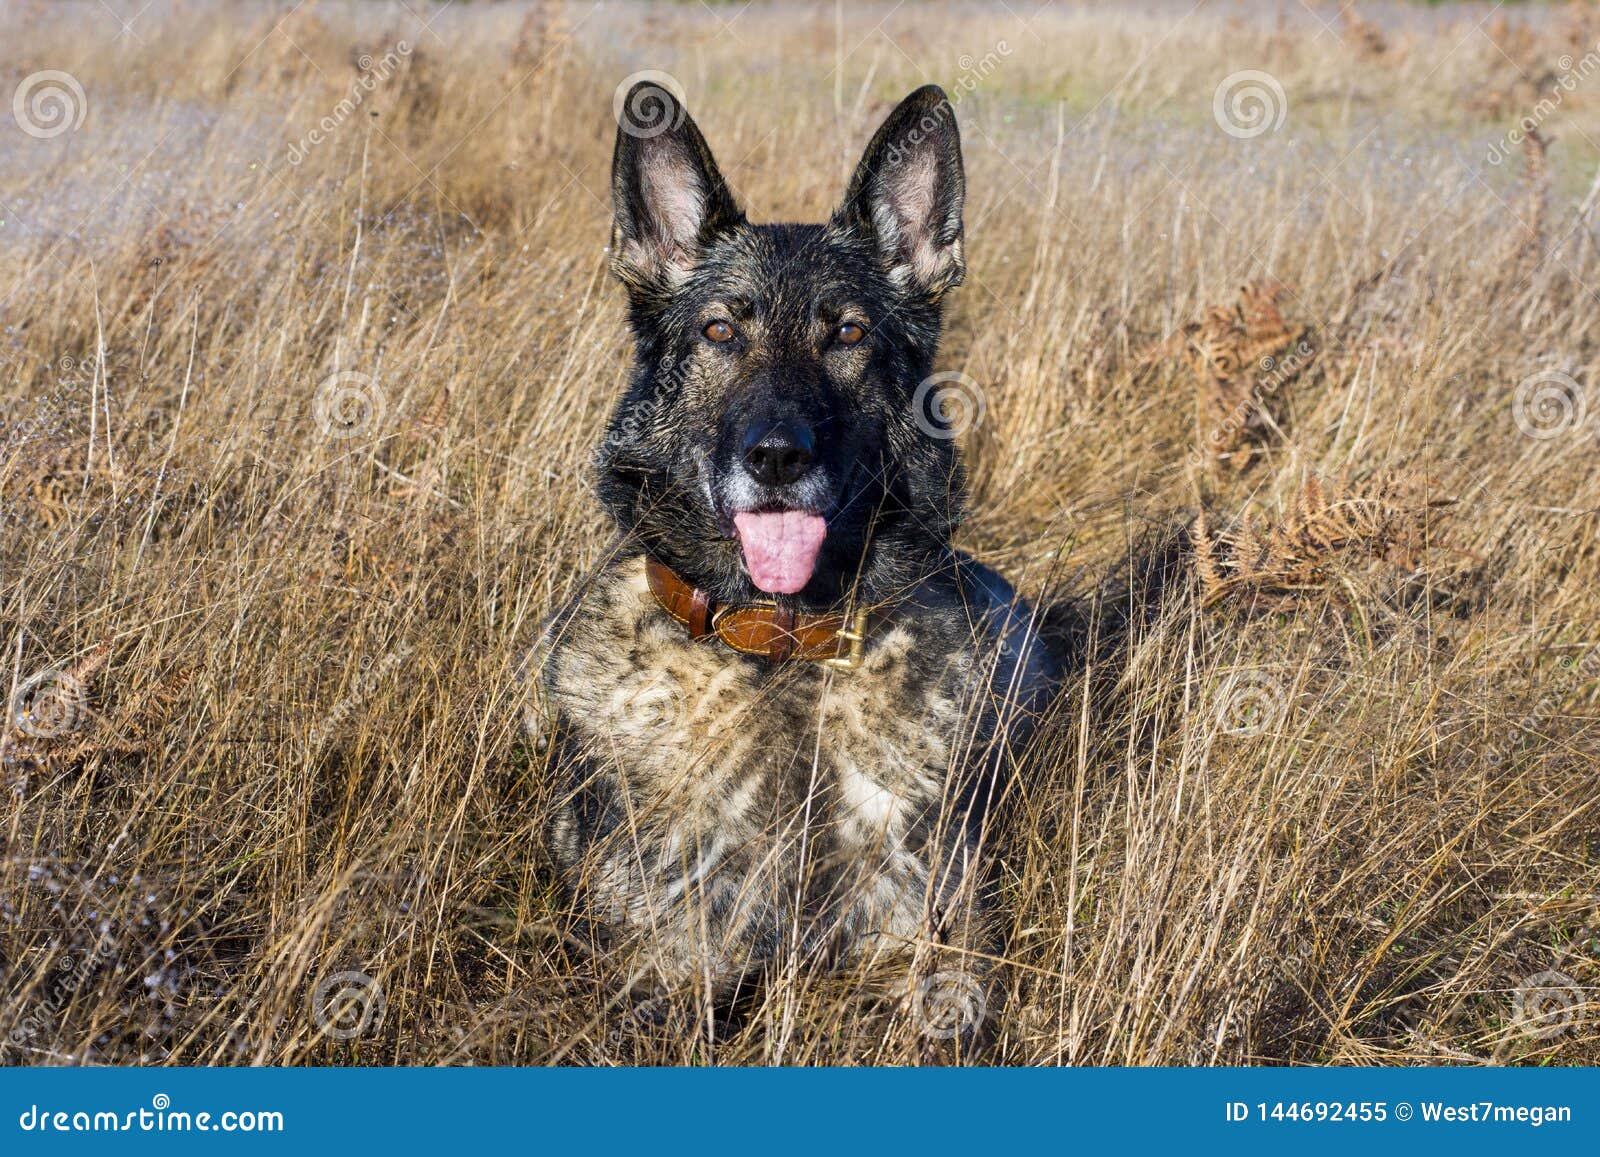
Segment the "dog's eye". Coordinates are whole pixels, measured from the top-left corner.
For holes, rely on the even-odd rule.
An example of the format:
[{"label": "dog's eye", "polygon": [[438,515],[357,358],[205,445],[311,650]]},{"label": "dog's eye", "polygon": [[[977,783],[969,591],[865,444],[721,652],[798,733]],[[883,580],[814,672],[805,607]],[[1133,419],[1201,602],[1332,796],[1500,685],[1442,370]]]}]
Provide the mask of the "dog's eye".
[{"label": "dog's eye", "polygon": [[733,339],[735,332],[731,324],[724,320],[715,320],[706,325],[702,332],[704,337],[714,343],[725,343]]},{"label": "dog's eye", "polygon": [[840,325],[836,331],[835,338],[841,345],[852,346],[857,344],[867,335],[864,326],[851,322],[847,322]]}]

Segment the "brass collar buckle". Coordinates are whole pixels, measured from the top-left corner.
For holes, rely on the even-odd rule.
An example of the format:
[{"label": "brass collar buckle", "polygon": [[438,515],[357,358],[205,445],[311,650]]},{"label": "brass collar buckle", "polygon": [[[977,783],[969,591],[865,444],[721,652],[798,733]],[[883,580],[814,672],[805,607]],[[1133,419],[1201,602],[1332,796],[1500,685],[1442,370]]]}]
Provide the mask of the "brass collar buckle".
[{"label": "brass collar buckle", "polygon": [[846,654],[821,660],[825,665],[835,669],[850,671],[856,670],[862,666],[864,658],[867,618],[866,608],[859,608],[848,615],[849,629],[840,629],[837,633],[838,638],[848,640],[849,646]]}]

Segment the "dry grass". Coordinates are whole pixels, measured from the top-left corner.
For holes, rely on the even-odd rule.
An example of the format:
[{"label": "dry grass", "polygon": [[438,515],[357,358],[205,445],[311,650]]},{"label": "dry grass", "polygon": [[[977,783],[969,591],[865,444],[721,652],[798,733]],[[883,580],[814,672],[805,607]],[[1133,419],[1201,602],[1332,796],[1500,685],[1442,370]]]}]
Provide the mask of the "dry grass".
[{"label": "dry grass", "polygon": [[[606,545],[584,466],[626,366],[619,293],[603,274],[612,91],[646,67],[673,73],[757,220],[821,216],[888,103],[925,79],[958,91],[969,166],[968,259],[942,362],[979,382],[987,408],[967,442],[977,490],[964,540],[1076,627],[1080,659],[1016,799],[1001,858],[1009,939],[986,1020],[1000,1063],[1594,1063],[1600,1059],[1600,603],[1596,431],[1546,404],[1591,394],[1600,348],[1593,193],[1600,73],[1568,92],[1524,160],[1484,164],[1543,74],[1580,39],[1585,12],[1542,8],[1505,17],[1503,54],[1481,9],[1362,7],[1325,27],[1299,7],[1052,8],[1026,25],[1000,5],[802,11],[789,6],[416,5],[432,28],[388,5],[152,6],[123,37],[99,3],[8,6],[0,34],[7,83],[45,68],[72,73],[89,102],[78,130],[39,140],[0,123],[0,519],[0,637],[17,701],[4,740],[0,893],[0,1049],[7,1060],[220,1063],[866,1063],[914,1060],[918,1035],[868,977],[791,977],[769,987],[732,1036],[650,1030],[617,997],[626,964],[600,952],[554,886],[540,847],[548,775],[522,729],[517,670],[537,623]],[[1244,359],[1223,375],[1250,417],[1247,461],[1217,464],[1196,435],[1192,357],[1140,357],[1245,285],[1272,284],[1282,326],[1314,335],[1315,352],[1259,404]],[[1223,75],[1267,70],[1288,94],[1285,125],[1244,140],[1220,132],[1210,109]],[[352,969],[377,979],[384,1011],[348,1042],[318,1033],[311,1006],[318,980]],[[384,77],[297,165],[284,158],[359,83],[363,53]],[[1386,506],[1371,496],[1399,477],[1454,500],[1440,550],[1429,497]],[[1150,553],[1204,509],[1199,558]],[[391,71],[381,61],[400,37],[417,47]]]}]

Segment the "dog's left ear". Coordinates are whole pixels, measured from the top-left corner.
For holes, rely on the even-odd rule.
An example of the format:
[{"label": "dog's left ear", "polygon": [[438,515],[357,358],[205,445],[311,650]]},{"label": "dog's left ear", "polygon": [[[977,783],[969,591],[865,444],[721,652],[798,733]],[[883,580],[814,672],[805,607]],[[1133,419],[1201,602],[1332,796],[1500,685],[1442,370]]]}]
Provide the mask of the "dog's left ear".
[{"label": "dog's left ear", "polygon": [[745,220],[718,168],[705,139],[678,99],[662,85],[647,80],[632,87],[620,105],[612,173],[613,213],[611,269],[632,292],[671,293],[697,265],[707,244],[716,236]]},{"label": "dog's left ear", "polygon": [[854,174],[844,202],[834,217],[835,223],[874,241],[893,280],[907,289],[936,298],[962,280],[965,269],[962,245],[965,183],[959,136],[953,107],[940,87],[929,84],[910,94],[888,117],[872,140]]}]

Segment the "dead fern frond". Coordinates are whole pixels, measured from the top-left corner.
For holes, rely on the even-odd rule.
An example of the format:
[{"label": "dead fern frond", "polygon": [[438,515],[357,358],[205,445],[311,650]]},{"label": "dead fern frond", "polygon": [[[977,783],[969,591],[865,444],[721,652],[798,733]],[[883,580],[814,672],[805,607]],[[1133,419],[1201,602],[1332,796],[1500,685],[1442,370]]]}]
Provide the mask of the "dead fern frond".
[{"label": "dead fern frond", "polygon": [[107,711],[100,708],[90,690],[111,656],[110,644],[103,641],[67,668],[43,672],[24,682],[12,697],[0,735],[0,764],[13,775],[33,770],[52,772],[97,767],[106,757],[144,755],[198,671],[187,667],[156,680]]},{"label": "dead fern frond", "polygon": [[1495,119],[1510,114],[1517,114],[1536,105],[1542,97],[1547,96],[1560,76],[1556,55],[1536,31],[1534,23],[1523,19],[1513,19],[1502,13],[1486,26],[1483,34],[1492,46],[1486,54],[1486,75],[1477,79],[1470,91],[1463,93],[1467,107]]},{"label": "dead fern frond", "polygon": [[444,428],[448,420],[452,401],[450,389],[446,388],[436,395],[426,408],[417,414],[404,433],[409,441],[417,441],[434,436]]},{"label": "dead fern frond", "polygon": [[1361,57],[1369,60],[1382,57],[1389,52],[1388,41],[1378,26],[1362,17],[1353,4],[1344,8],[1340,14],[1341,23],[1347,36]]},{"label": "dead fern frond", "polygon": [[1225,533],[1213,535],[1202,513],[1190,527],[1195,572],[1205,606],[1244,591],[1276,602],[1303,591],[1327,588],[1341,564],[1357,559],[1379,559],[1409,571],[1421,566],[1429,549],[1440,547],[1439,524],[1454,499],[1438,496],[1424,483],[1403,477],[1325,480],[1312,473],[1293,496],[1280,516],[1257,523],[1247,518]]},{"label": "dead fern frond", "polygon": [[1224,565],[1219,556],[1219,550],[1210,532],[1205,512],[1201,510],[1190,527],[1191,544],[1194,555],[1194,567],[1203,592],[1221,591],[1225,583]]},{"label": "dead fern frond", "polygon": [[0,463],[0,493],[6,497],[5,508],[19,519],[35,522],[50,530],[70,520],[74,503],[83,488],[85,475],[84,452],[77,442],[57,433],[27,438],[6,448],[10,451]]},{"label": "dead fern frond", "polygon": [[1537,265],[1544,255],[1547,210],[1551,180],[1547,162],[1547,141],[1537,128],[1528,128],[1523,140],[1525,164],[1519,216],[1523,234],[1517,253],[1519,267]]},{"label": "dead fern frond", "polygon": [[111,649],[109,642],[101,642],[95,646],[83,657],[68,668],[68,675],[86,687],[104,667],[109,659]]},{"label": "dead fern frond", "polygon": [[1290,288],[1275,279],[1262,279],[1243,285],[1233,306],[1209,306],[1199,321],[1190,322],[1146,353],[1139,363],[1145,367],[1171,358],[1182,358],[1195,382],[1197,435],[1200,450],[1214,460],[1243,469],[1254,455],[1253,445],[1281,419],[1271,402],[1283,386],[1300,375],[1315,355],[1308,327],[1286,320],[1279,304]]},{"label": "dead fern frond", "polygon": [[571,36],[571,24],[564,0],[534,0],[524,15],[510,54],[510,67],[507,74],[508,80],[523,77],[531,70],[538,67]]}]

